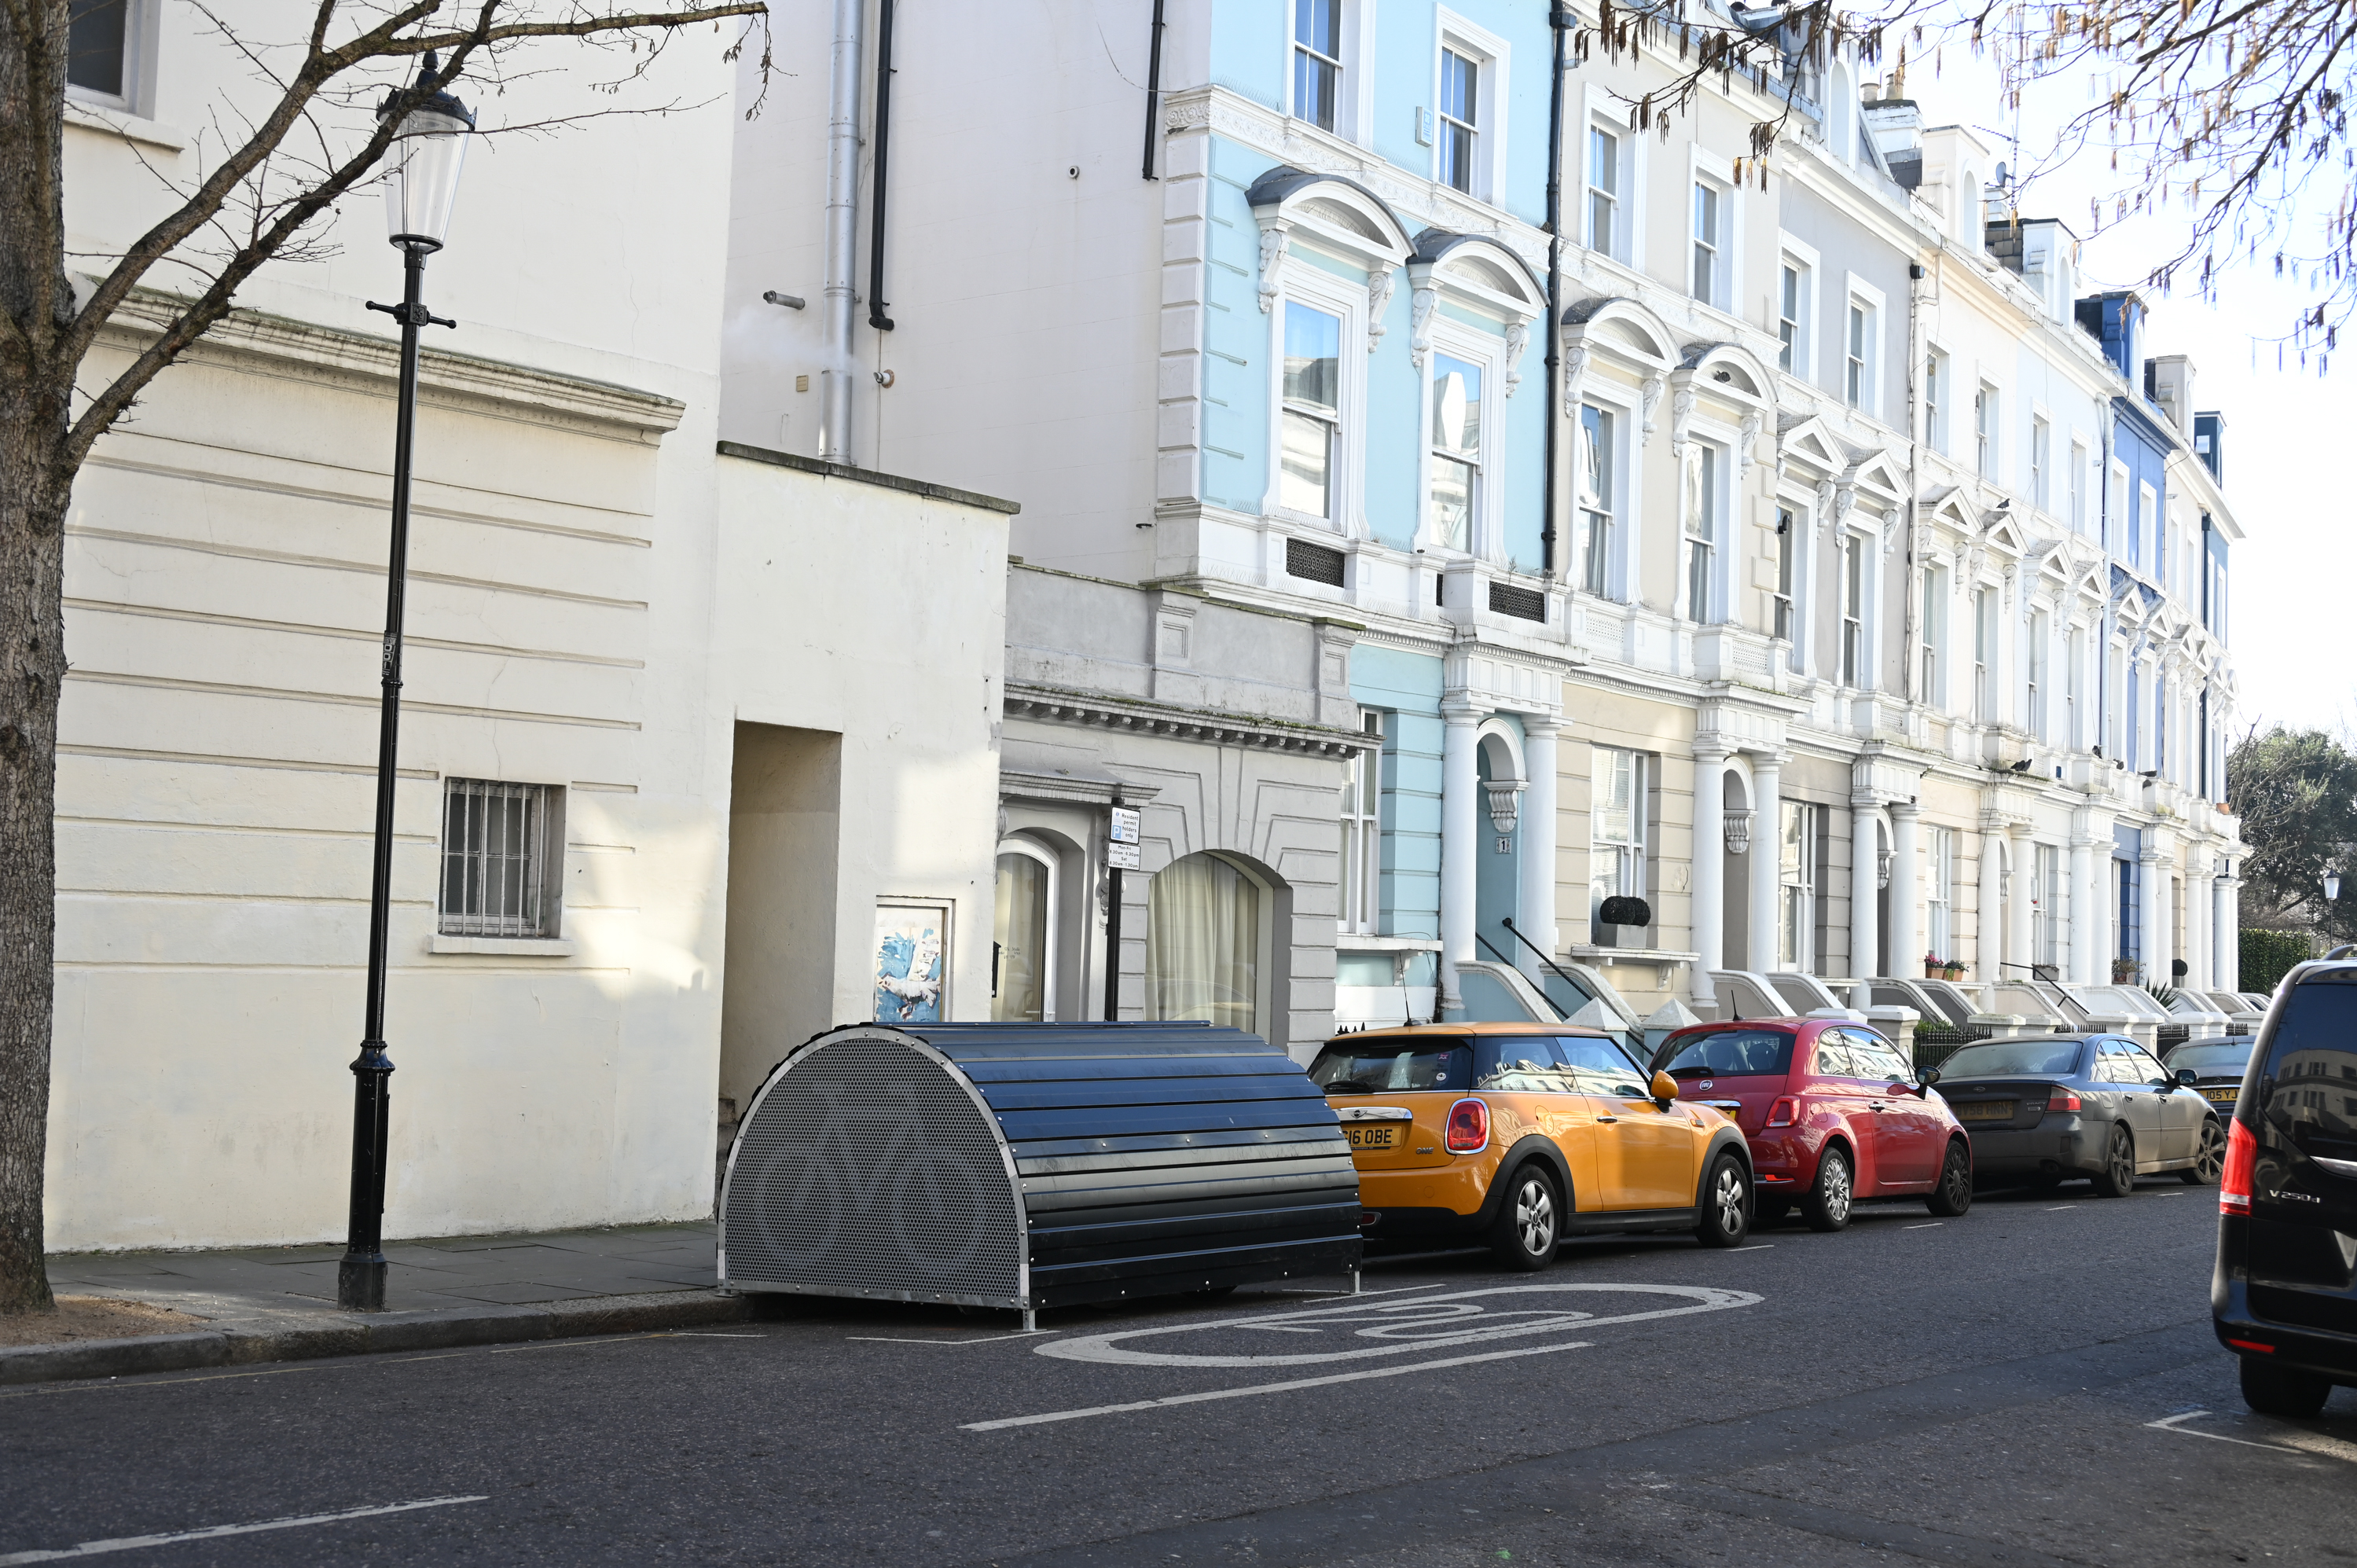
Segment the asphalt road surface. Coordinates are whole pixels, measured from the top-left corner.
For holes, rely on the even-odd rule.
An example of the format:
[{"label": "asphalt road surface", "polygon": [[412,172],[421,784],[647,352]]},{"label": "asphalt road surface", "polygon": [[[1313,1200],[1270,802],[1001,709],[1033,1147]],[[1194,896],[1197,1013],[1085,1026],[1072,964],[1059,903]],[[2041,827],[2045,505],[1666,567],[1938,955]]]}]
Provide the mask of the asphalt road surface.
[{"label": "asphalt road surface", "polygon": [[1667,1236],[1577,1242],[1544,1274],[1502,1273],[1477,1253],[1377,1264],[1356,1298],[1305,1289],[1045,1316],[1033,1337],[1002,1316],[799,1302],[780,1319],[728,1329],[36,1387],[0,1393],[0,1565],[92,1553],[133,1564],[722,1563],[1051,1565],[1932,1563],[1975,1565],[2357,1561],[2357,1391],[2340,1391],[2320,1422],[2290,1424],[2248,1413],[2206,1322],[2215,1198],[2169,1177],[2108,1203],[2077,1183],[2052,1196],[1986,1192],[1967,1217],[1935,1224],[1919,1204],[1863,1205],[1850,1231],[1821,1237],[1788,1221],[1725,1253]]}]

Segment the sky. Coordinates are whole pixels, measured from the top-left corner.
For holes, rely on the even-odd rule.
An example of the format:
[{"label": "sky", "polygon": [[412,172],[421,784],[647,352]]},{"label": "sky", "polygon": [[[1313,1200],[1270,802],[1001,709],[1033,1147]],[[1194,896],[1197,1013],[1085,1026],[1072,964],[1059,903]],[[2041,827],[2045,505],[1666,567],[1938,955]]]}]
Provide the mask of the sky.
[{"label": "sky", "polygon": [[[2020,195],[2022,216],[2058,218],[2083,241],[2080,259],[2083,291],[2136,288],[2150,306],[2146,352],[2188,354],[2195,368],[2194,407],[2225,416],[2223,489],[2244,539],[2232,546],[2228,638],[2236,669],[2241,710],[2233,737],[2252,724],[2324,727],[2357,734],[2357,666],[2341,639],[2357,631],[2350,588],[2357,575],[2357,352],[2324,377],[2287,351],[2279,371],[2276,343],[2310,295],[2259,267],[2221,274],[2214,305],[2188,286],[2165,295],[2145,283],[2150,269],[2183,244],[2190,220],[2179,215],[2134,219],[2121,227],[2091,235],[2090,199],[2116,188],[2106,151],[2091,146],[2035,179]],[[2000,157],[2008,157],[2009,114],[2000,112],[1998,75],[1992,65],[1953,45],[1909,65],[1908,86],[1928,125],[1971,124]],[[2019,126],[2020,164],[2034,166],[2050,151],[2061,122],[2091,101],[2092,77],[2046,81],[2026,96]],[[2340,192],[2329,185],[2305,194],[2309,201],[2335,202]]]}]

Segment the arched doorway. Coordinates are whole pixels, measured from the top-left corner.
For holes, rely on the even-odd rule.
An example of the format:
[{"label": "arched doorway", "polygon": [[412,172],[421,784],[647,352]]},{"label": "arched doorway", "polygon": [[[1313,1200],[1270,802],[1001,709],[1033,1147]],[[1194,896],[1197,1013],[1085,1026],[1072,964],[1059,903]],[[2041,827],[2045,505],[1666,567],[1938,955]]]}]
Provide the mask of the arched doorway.
[{"label": "arched doorway", "polygon": [[1226,856],[1207,851],[1181,857],[1154,875],[1149,889],[1145,1015],[1158,1019],[1198,1019],[1260,1034],[1270,975],[1267,957],[1269,890],[1258,876]]},{"label": "arched doorway", "polygon": [[1044,1022],[1054,1020],[1057,865],[1047,849],[1016,837],[1002,843],[996,860],[992,966],[991,1018],[993,1022]]}]

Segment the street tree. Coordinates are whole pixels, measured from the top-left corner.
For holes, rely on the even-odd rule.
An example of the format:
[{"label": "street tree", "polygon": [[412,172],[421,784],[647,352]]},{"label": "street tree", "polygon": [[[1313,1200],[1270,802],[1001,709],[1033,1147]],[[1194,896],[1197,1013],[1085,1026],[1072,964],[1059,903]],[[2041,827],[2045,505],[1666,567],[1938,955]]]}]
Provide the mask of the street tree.
[{"label": "street tree", "polygon": [[[43,1257],[43,1179],[50,1069],[55,866],[53,831],[58,706],[66,664],[62,621],[63,526],[82,463],[152,382],[231,312],[239,288],[269,261],[318,254],[317,218],[376,175],[403,116],[465,75],[497,82],[520,48],[547,38],[622,49],[619,81],[597,83],[609,96],[584,102],[587,113],[664,113],[677,104],[634,104],[625,86],[689,27],[730,29],[722,46],[731,57],[767,28],[762,0],[627,11],[598,0],[461,0],[447,20],[441,0],[313,0],[302,35],[280,40],[198,4],[221,45],[249,65],[257,92],[214,104],[210,124],[228,130],[197,179],[167,183],[169,211],[118,256],[68,255],[63,159],[73,0],[0,0],[0,1315],[51,1308]],[[135,298],[162,322],[141,352],[110,379],[90,374],[87,361],[102,330]]]},{"label": "street tree", "polygon": [[[2258,928],[2306,927],[2336,940],[2357,940],[2357,754],[2327,731],[2275,727],[2245,736],[2230,753],[2226,768],[2233,805],[2240,815],[2248,853],[2241,864],[2243,924]],[[2345,879],[2341,899],[2327,898],[2323,879],[2331,871]]]}]

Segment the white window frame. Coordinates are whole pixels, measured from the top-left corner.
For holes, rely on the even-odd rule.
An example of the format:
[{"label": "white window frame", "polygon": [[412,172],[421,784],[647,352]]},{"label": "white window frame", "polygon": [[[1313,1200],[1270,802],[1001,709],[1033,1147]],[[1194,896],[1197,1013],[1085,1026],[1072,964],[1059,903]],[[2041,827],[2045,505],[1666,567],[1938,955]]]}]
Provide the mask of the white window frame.
[{"label": "white window frame", "polygon": [[1330,134],[1361,146],[1372,145],[1373,135],[1373,60],[1374,0],[1337,0],[1340,82],[1336,94],[1336,124],[1326,132],[1301,116],[1295,100],[1295,38],[1292,5],[1288,0],[1284,8],[1283,113],[1314,134]]},{"label": "white window frame", "polygon": [[1921,701],[1937,710],[1945,711],[1946,650],[1944,645],[1948,623],[1950,570],[1943,562],[1926,562],[1921,569],[1923,612],[1920,629],[1918,676]]},{"label": "white window frame", "polygon": [[2085,749],[2088,741],[2082,697],[2085,687],[2087,635],[2084,627],[2073,624],[2066,628],[2064,642],[2064,714],[2061,744],[2072,749]]},{"label": "white window frame", "polygon": [[[1591,747],[1589,828],[1590,863],[1588,911],[1591,939],[1596,936],[1597,914],[1604,897],[1635,897],[1651,900],[1649,886],[1649,822],[1651,753],[1598,745]],[[1626,840],[1608,839],[1602,833],[1596,793],[1598,781],[1607,779],[1623,757],[1628,759],[1631,775],[1630,835]],[[1603,863],[1609,854],[1612,863],[1608,878]],[[1609,881],[1616,891],[1608,894],[1599,890]]]},{"label": "white window frame", "polygon": [[2028,625],[2029,646],[2025,667],[2024,724],[2029,734],[2041,744],[2048,743],[2048,687],[2050,683],[2050,648],[2052,621],[2049,611],[2042,607],[2032,607]]},{"label": "white window frame", "polygon": [[[1366,345],[1367,293],[1364,285],[1354,285],[1308,262],[1285,266],[1280,287],[1270,309],[1269,449],[1264,511],[1270,516],[1355,538],[1364,538],[1363,489],[1368,372]],[[1296,302],[1340,317],[1336,457],[1331,483],[1330,517],[1320,517],[1285,507],[1281,502],[1283,457],[1285,329],[1286,306]],[[1301,243],[1297,229],[1286,243]]]},{"label": "white window frame", "polygon": [[2032,845],[2031,890],[2031,962],[2054,967],[2060,963],[2062,901],[2066,894],[2061,873],[2061,854],[2059,845],[2039,843]]},{"label": "white window frame", "polygon": [[[1700,627],[1717,624],[1726,618],[1726,571],[1735,543],[1730,538],[1732,507],[1728,503],[1732,444],[1707,438],[1698,433],[1689,437],[1688,450],[1680,456],[1677,476],[1678,546],[1676,590],[1679,619]],[[1696,534],[1687,504],[1686,465],[1699,464],[1706,478],[1703,502],[1712,526],[1707,535]],[[1710,550],[1703,575],[1706,603],[1698,608],[1692,602],[1695,575],[1691,552],[1698,542]]]},{"label": "white window frame", "polygon": [[[1778,801],[1775,824],[1779,873],[1778,962],[1784,969],[1812,973],[1816,972],[1815,932],[1818,912],[1816,852],[1822,832],[1823,809],[1814,803],[1783,800]],[[1784,865],[1787,814],[1799,820],[1801,843],[1797,867]]]},{"label": "white window frame", "polygon": [[1816,656],[1813,642],[1815,622],[1814,608],[1819,597],[1815,580],[1817,528],[1813,494],[1795,478],[1770,500],[1780,513],[1788,513],[1793,519],[1788,542],[1791,564],[1791,648],[1788,655],[1789,666],[1796,674],[1813,674]]},{"label": "white window frame", "polygon": [[[1061,869],[1055,854],[1043,844],[1018,833],[1001,840],[994,853],[994,866],[997,857],[1014,854],[1028,858],[1043,865],[1047,872],[1041,986],[1043,1022],[1057,1022],[1059,967],[1061,916]],[[994,1013],[997,998],[998,954],[994,950],[990,1001]],[[991,939],[996,945],[995,929]]]},{"label": "white window frame", "polygon": [[120,93],[110,93],[68,81],[65,96],[71,102],[119,113],[145,117],[153,101],[153,70],[156,56],[157,6],[152,0],[124,0],[124,37]]},{"label": "white window frame", "polygon": [[1984,377],[1977,383],[1975,406],[1975,472],[1984,479],[1994,483],[1997,478],[2001,459],[2002,392],[1998,385]]},{"label": "white window frame", "polygon": [[2050,511],[2050,474],[2052,459],[2052,420],[2042,408],[2032,404],[2029,453],[2028,489],[2030,505],[2042,515]]},{"label": "white window frame", "polygon": [[1936,343],[1926,341],[1923,397],[1924,411],[1923,442],[1932,452],[1944,456],[1949,452],[1948,423],[1953,405],[1953,356]]},{"label": "white window frame", "polygon": [[1996,691],[1997,628],[1996,625],[1996,590],[1986,584],[1973,584],[1966,595],[1967,612],[1973,627],[1973,664],[1969,713],[1971,722],[1978,726],[1996,724]]},{"label": "white window frame", "polygon": [[[1881,341],[1887,305],[1882,292],[1853,273],[1846,274],[1843,332],[1843,385],[1835,391],[1846,405],[1877,420],[1881,418],[1883,351]],[[1848,367],[1851,351],[1849,309],[1861,307],[1865,312],[1861,393],[1854,402],[1849,395]]]},{"label": "white window frame", "polygon": [[2070,526],[2072,533],[2083,536],[2086,530],[2086,478],[2090,450],[2087,443],[2074,433],[2070,447],[2069,491]]},{"label": "white window frame", "polygon": [[1953,904],[1955,861],[1955,829],[1936,825],[1930,828],[1927,835],[1927,874],[1925,890],[1925,932],[1929,953],[1943,959],[1954,956],[1949,950],[1954,940]]},{"label": "white window frame", "polygon": [[[562,784],[446,776],[437,826],[436,930],[439,936],[513,940],[557,940],[562,939],[566,848],[566,789]],[[485,848],[454,847],[451,822],[453,807],[461,801],[475,802],[462,809],[470,822],[487,820],[493,806],[508,800],[526,801],[525,877],[518,891],[520,906],[512,914],[484,907],[453,908],[447,897],[454,857],[463,865],[472,856],[479,866]]]},{"label": "white window frame", "polygon": [[1384,713],[1369,709],[1362,714],[1361,731],[1379,743],[1351,760],[1352,798],[1341,813],[1342,833],[1341,914],[1338,929],[1348,934],[1370,935],[1378,933],[1383,915],[1381,857],[1383,829],[1383,765],[1387,739]]},{"label": "white window frame", "polygon": [[1768,628],[1770,637],[1796,643],[1803,629],[1798,618],[1801,575],[1801,547],[1807,525],[1804,512],[1797,504],[1779,499],[1773,502],[1777,516],[1772,558],[1775,570],[1775,585],[1770,590],[1770,608]]},{"label": "white window frame", "polygon": [[1445,8],[1436,8],[1436,39],[1432,51],[1431,102],[1434,106],[1434,139],[1429,173],[1435,183],[1442,183],[1440,151],[1442,117],[1439,113],[1442,50],[1453,51],[1477,67],[1474,164],[1469,188],[1459,193],[1491,205],[1501,205],[1502,173],[1506,167],[1511,47],[1502,38]]},{"label": "white window frame", "polygon": [[1873,654],[1869,623],[1872,568],[1876,556],[1874,538],[1853,530],[1844,530],[1839,539],[1835,563],[1836,638],[1835,650],[1836,679],[1841,686],[1853,690],[1870,689]]},{"label": "white window frame", "polygon": [[[1732,313],[1741,294],[1742,218],[1740,190],[1734,180],[1731,164],[1695,144],[1689,147],[1687,193],[1684,203],[1687,294],[1697,302],[1725,313]],[[1697,224],[1696,196],[1706,188],[1715,195],[1718,224],[1708,293],[1695,292],[1696,252],[1704,242]]]},{"label": "white window frame", "polygon": [[1419,424],[1419,541],[1427,551],[1448,548],[1435,531],[1430,501],[1433,475],[1437,459],[1433,448],[1432,424],[1438,357],[1445,355],[1479,367],[1482,376],[1482,416],[1475,491],[1469,528],[1469,553],[1476,559],[1502,560],[1504,549],[1503,519],[1507,467],[1504,397],[1505,343],[1501,337],[1443,316],[1436,307],[1429,323],[1431,350],[1421,378]]},{"label": "white window frame", "polygon": [[1818,317],[1817,285],[1822,265],[1816,249],[1780,231],[1779,239],[1780,252],[1775,291],[1771,300],[1770,318],[1778,329],[1781,365],[1781,328],[1783,321],[1783,272],[1790,267],[1800,274],[1790,366],[1781,366],[1789,373],[1805,381],[1813,377],[1817,359],[1814,352]]},{"label": "white window frame", "polygon": [[[2157,581],[2160,579],[2159,555],[2158,497],[2150,482],[2138,481],[2137,493],[2138,506],[2127,558],[2132,564],[2149,573]],[[2147,558],[2146,544],[2150,543],[2150,559]]]},{"label": "white window frame", "polygon": [[2109,482],[2104,490],[2103,546],[2107,554],[2123,561],[2129,559],[2126,548],[2126,517],[2130,510],[2128,488],[2130,474],[2125,462],[2114,459],[2109,467]]},{"label": "white window frame", "polygon": [[[1599,248],[1588,243],[1587,249],[1632,270],[1641,270],[1645,263],[1646,180],[1649,167],[1648,137],[1630,127],[1628,109],[1605,88],[1592,84],[1587,88],[1584,125],[1608,133],[1615,141],[1619,186],[1615,198],[1620,224],[1612,246]],[[1590,239],[1586,197],[1595,188],[1590,183],[1590,145],[1584,137],[1581,147],[1582,242]]]},{"label": "white window frame", "polygon": [[[1617,564],[1624,536],[1625,504],[1632,480],[1628,463],[1630,411],[1605,398],[1583,398],[1581,419],[1574,425],[1578,444],[1575,456],[1574,490],[1576,580],[1582,590],[1605,598],[1619,598]],[[1591,410],[1600,415],[1605,433],[1608,493],[1598,497],[1605,521],[1600,551],[1597,549],[1592,520],[1596,510],[1587,504],[1586,456],[1589,440],[1585,414]]]}]

